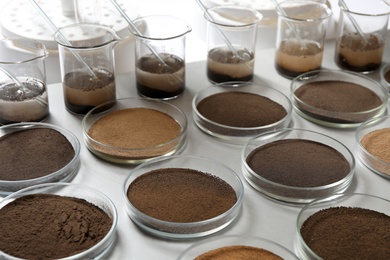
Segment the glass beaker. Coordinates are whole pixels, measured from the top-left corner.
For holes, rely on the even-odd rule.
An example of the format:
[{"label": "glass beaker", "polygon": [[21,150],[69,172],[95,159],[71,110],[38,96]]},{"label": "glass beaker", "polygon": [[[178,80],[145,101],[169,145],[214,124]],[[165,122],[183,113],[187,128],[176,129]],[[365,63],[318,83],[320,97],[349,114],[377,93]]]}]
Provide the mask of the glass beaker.
[{"label": "glass beaker", "polygon": [[64,96],[65,105],[67,110],[72,113],[84,115],[93,108],[103,103],[116,100],[115,68],[113,47],[121,40],[115,32],[106,26],[94,24],[81,23],[69,25],[61,28],[55,33],[55,39],[58,44],[60,65]]},{"label": "glass beaker", "polygon": [[276,45],[275,60],[275,67],[278,73],[283,76],[289,78],[293,78],[303,73],[319,70],[322,64],[327,24],[329,19],[333,13],[327,5],[319,2],[299,0],[295,1],[288,0],[280,3],[280,6],[284,13],[278,10],[278,19]]},{"label": "glass beaker", "polygon": [[345,0],[339,2],[340,8],[340,16],[337,33],[334,62],[342,69],[350,70],[355,72],[370,73],[376,70],[381,66],[384,50],[390,10],[390,6],[381,0],[373,0],[368,4],[362,4],[358,1],[351,1]]},{"label": "glass beaker", "polygon": [[254,73],[255,50],[256,44],[257,30],[259,22],[263,16],[253,8],[234,5],[228,6],[218,6],[208,9],[204,15],[207,21],[207,75],[210,82],[215,83],[223,83],[237,81],[251,81]]},{"label": "glass beaker", "polygon": [[45,64],[44,59],[48,56],[48,52],[45,47],[41,42],[25,38],[9,38],[0,41],[0,124],[4,125],[6,124],[22,122],[39,122],[44,120],[49,116],[48,96],[47,92]]},{"label": "glass beaker", "polygon": [[193,30],[185,22],[178,18],[172,16],[156,15],[137,18],[134,23],[140,33],[135,33],[136,38],[135,45],[136,88],[139,94],[146,97],[165,100],[178,97],[185,89],[185,42],[186,34]]}]

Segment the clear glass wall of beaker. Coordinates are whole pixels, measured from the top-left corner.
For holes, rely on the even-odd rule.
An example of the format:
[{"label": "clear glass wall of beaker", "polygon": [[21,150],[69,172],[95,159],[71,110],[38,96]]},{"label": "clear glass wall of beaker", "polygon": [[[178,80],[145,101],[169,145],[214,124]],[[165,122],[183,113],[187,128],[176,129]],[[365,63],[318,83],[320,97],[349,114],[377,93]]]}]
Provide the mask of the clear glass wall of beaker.
[{"label": "clear glass wall of beaker", "polygon": [[338,24],[334,61],[340,68],[356,72],[367,73],[373,72],[381,66],[385,45],[390,10],[390,6],[381,0],[371,0],[369,4],[361,4],[359,1],[345,0],[339,2],[340,8],[340,18]]},{"label": "clear glass wall of beaker", "polygon": [[332,10],[325,4],[316,1],[294,0],[295,1],[287,0],[280,3],[281,10],[277,10],[278,18],[275,59],[275,67],[278,73],[283,76],[290,79],[307,72],[319,70],[322,65],[326,35],[329,19],[333,14]]},{"label": "clear glass wall of beaker", "polygon": [[135,50],[136,84],[138,93],[142,96],[157,99],[161,99],[165,100],[175,98],[182,94],[185,89],[185,42],[186,34],[193,30],[182,20],[172,16],[153,15],[139,18],[133,21],[139,32],[135,32],[136,39],[135,46]]},{"label": "clear glass wall of beaker", "polygon": [[21,122],[39,122],[44,120],[49,116],[48,96],[46,83],[45,58],[49,55],[45,47],[41,42],[25,38],[8,38],[0,41],[0,125]]},{"label": "clear glass wall of beaker", "polygon": [[99,105],[116,99],[115,68],[113,48],[120,40],[114,31],[107,27],[102,25],[82,23],[69,25],[61,28],[55,33],[55,39],[58,44],[60,65],[64,96],[65,105],[67,110],[72,113],[84,115],[93,108]]},{"label": "clear glass wall of beaker", "polygon": [[263,16],[253,8],[234,5],[218,6],[208,9],[204,15],[207,21],[207,75],[210,82],[215,83],[223,83],[236,81],[251,81],[254,74],[256,41],[258,25]]}]

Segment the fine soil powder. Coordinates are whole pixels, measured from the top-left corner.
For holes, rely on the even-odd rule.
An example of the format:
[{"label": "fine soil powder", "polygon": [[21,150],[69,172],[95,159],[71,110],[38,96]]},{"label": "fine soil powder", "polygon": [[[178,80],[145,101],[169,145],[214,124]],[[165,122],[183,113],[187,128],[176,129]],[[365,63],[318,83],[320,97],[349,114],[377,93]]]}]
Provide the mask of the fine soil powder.
[{"label": "fine soil powder", "polygon": [[246,246],[239,245],[235,246],[229,246],[223,247],[209,251],[195,258],[195,260],[282,260],[282,258],[271,252],[267,250],[250,246]]},{"label": "fine soil powder", "polygon": [[276,183],[294,187],[317,187],[327,185],[339,181],[348,175],[350,171],[349,163],[342,154],[333,148],[318,142],[308,140],[296,139],[287,139],[272,142],[259,147],[254,150],[247,156],[246,161],[249,167],[258,175],[268,180]]},{"label": "fine soil powder", "polygon": [[212,121],[224,125],[235,127],[257,127],[271,124],[281,120],[287,115],[286,110],[279,104],[266,97],[255,94],[235,91],[232,92],[218,93],[205,98],[196,106],[200,114]]},{"label": "fine soil powder", "polygon": [[319,256],[323,259],[331,260],[336,259],[390,259],[390,241],[389,237],[390,231],[390,216],[379,212],[367,209],[350,207],[333,207],[327,209],[321,210],[309,217],[303,224],[300,230],[301,235],[306,244]]},{"label": "fine soil powder", "polygon": [[112,225],[112,220],[105,212],[96,206],[82,199],[49,194],[35,194],[21,197],[9,203],[0,210],[0,250],[10,255],[22,258],[31,259],[54,259],[67,257],[84,251],[92,247],[105,237]]},{"label": "fine soil powder", "polygon": [[[99,119],[93,124],[88,132],[89,136],[96,141],[109,146],[100,146],[96,145],[96,149],[104,153],[112,155],[131,157],[146,157],[160,155],[170,151],[177,143],[173,142],[167,146],[163,146],[159,149],[155,149],[151,151],[136,150],[146,148],[155,147],[172,141],[179,136],[181,129],[181,125],[173,118],[167,114],[154,109],[142,108],[129,108],[112,112]],[[115,148],[131,149],[136,149],[133,151],[129,150],[121,151]]]},{"label": "fine soil powder", "polygon": [[390,166],[387,165],[390,164],[390,145],[389,147],[390,139],[390,128],[382,128],[384,129],[379,129],[371,132],[367,134],[361,139],[360,143],[366,150],[369,153],[380,160],[387,163],[387,164],[378,161],[369,157],[366,158],[371,162],[373,167],[377,169],[383,173],[390,175]]},{"label": "fine soil powder", "polygon": [[236,203],[237,199],[235,192],[231,186],[221,179],[210,174],[191,169],[181,168],[165,168],[150,171],[135,179],[130,185],[127,192],[127,196],[132,205],[145,214],[160,220],[185,223],[201,221],[213,218],[227,211]]},{"label": "fine soil powder", "polygon": [[358,84],[348,82],[333,80],[322,81],[307,83],[298,88],[294,93],[297,98],[307,105],[302,105],[301,110],[311,113],[315,117],[325,117],[329,122],[341,120],[348,121],[362,121],[366,120],[367,115],[359,115],[363,118],[354,117],[347,115],[343,116],[333,112],[342,113],[355,113],[367,111],[374,109],[380,106],[382,102],[378,95],[369,89]]},{"label": "fine soil powder", "polygon": [[1,167],[0,176],[0,180],[15,181],[33,179],[47,175],[59,170],[68,164],[73,158],[75,154],[73,147],[66,137],[56,130],[45,128],[35,128],[11,133],[5,135],[0,138],[0,163]]}]

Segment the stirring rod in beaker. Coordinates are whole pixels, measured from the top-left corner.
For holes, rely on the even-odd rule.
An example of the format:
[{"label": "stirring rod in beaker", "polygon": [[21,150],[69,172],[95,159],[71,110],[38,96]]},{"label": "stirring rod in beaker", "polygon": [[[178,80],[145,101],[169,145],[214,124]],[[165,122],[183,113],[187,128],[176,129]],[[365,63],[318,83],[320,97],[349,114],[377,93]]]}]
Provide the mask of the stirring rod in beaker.
[{"label": "stirring rod in beaker", "polygon": [[[306,44],[294,27],[288,20],[285,20],[286,23],[289,28],[294,34],[296,38],[302,47],[305,47],[306,45]],[[279,0],[272,0],[274,3],[278,12],[284,16],[284,17],[288,17],[286,12],[285,11],[280,5],[278,1]]]},{"label": "stirring rod in beaker", "polygon": [[[58,28],[56,26],[46,14],[40,7],[36,2],[35,0],[30,0],[30,1],[42,16],[54,32],[58,32],[58,34],[61,38],[62,41],[66,44],[70,46],[71,45],[64,35],[62,35]],[[80,63],[82,63],[87,70],[90,75],[91,76],[95,78],[97,78],[97,77],[90,67],[85,62],[80,56],[78,53],[71,49],[70,50],[72,53]]]},{"label": "stirring rod in beaker", "polygon": [[[116,8],[121,15],[127,22],[130,27],[131,27],[132,33],[138,35],[142,36],[142,34],[138,29],[133,22],[127,15],[125,12],[115,0],[110,0],[111,2]],[[144,41],[143,42],[153,54],[159,61],[163,66],[168,66],[163,59],[158,53],[151,45]]]},{"label": "stirring rod in beaker", "polygon": [[[22,91],[26,92],[26,87],[10,72],[4,68],[0,66],[0,70],[12,80]],[[40,102],[44,105],[48,105],[47,101],[38,96],[36,96],[35,99]]]},{"label": "stirring rod in beaker", "polygon": [[360,27],[354,18],[349,12],[349,10],[344,0],[340,0],[339,3],[340,3],[342,8],[346,11],[345,13],[348,17],[352,23],[355,29],[365,42],[367,44],[369,44],[369,42],[364,33],[361,29]]},{"label": "stirring rod in beaker", "polygon": [[[239,56],[239,54],[235,47],[234,47],[230,41],[222,31],[216,26],[216,28],[218,32],[222,38],[223,40],[232,52],[234,56]],[[198,4],[201,8],[204,13],[210,21],[214,21],[213,17],[208,13],[206,8],[200,0],[196,0]]]}]

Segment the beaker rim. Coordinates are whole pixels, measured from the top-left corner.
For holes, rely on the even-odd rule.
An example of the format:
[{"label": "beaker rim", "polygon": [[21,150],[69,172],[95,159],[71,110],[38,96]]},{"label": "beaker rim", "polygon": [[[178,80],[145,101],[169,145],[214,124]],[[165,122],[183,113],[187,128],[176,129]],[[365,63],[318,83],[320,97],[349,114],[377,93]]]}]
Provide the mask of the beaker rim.
[{"label": "beaker rim", "polygon": [[[113,29],[105,25],[90,23],[74,23],[62,27],[57,30],[54,34],[54,38],[57,43],[62,46],[71,49],[91,49],[103,47],[115,43],[117,43],[122,40]],[[91,40],[100,40],[96,42]]]},{"label": "beaker rim", "polygon": [[[2,50],[3,47],[6,55],[1,54],[0,64],[18,64],[27,63],[39,59],[43,59],[49,56],[49,53],[46,48],[44,44],[37,40],[21,37],[13,37],[0,40],[0,52],[4,52]],[[18,55],[14,55],[14,51],[18,53]],[[15,57],[24,57],[18,59]],[[11,58],[5,58],[9,56]]]},{"label": "beaker rim", "polygon": [[[356,15],[365,16],[382,16],[389,15],[390,13],[390,2],[382,1],[375,1],[370,2],[370,5],[360,5],[357,3],[353,2],[349,2],[348,1],[348,6],[344,6],[344,5],[346,1],[339,1],[339,6],[341,11]],[[352,6],[351,7],[351,3],[354,5]]]},{"label": "beaker rim", "polygon": [[[209,22],[219,26],[235,27],[239,28],[240,27],[246,27],[251,26],[257,24],[263,19],[263,15],[254,8],[247,6],[229,5],[221,5],[212,7],[206,10],[204,14],[205,19]],[[222,11],[227,12],[226,14],[222,14]],[[241,12],[236,14],[230,12]],[[240,16],[234,16],[238,14]],[[217,10],[223,10],[219,11]]]},{"label": "beaker rim", "polygon": [[[148,40],[168,40],[181,37],[192,31],[192,28],[183,20],[177,17],[172,16],[168,15],[149,15],[147,16],[139,17],[133,21],[140,33],[133,32],[136,37]],[[169,30],[163,30],[162,28],[165,28]],[[153,34],[152,36],[151,31]]]},{"label": "beaker rim", "polygon": [[317,22],[325,20],[329,18],[333,15],[333,12],[329,6],[323,3],[317,1],[297,0],[293,1],[289,0],[286,0],[279,3],[280,7],[283,8],[284,11],[288,11],[288,7],[283,7],[283,5],[289,5],[292,7],[299,7],[301,8],[306,5],[311,5],[319,7],[322,9],[322,13],[316,17],[317,16],[311,16],[307,18],[301,17],[294,17],[290,15],[287,13],[282,13],[278,10],[276,9],[278,16],[283,17],[283,18],[291,21],[302,22]]}]

